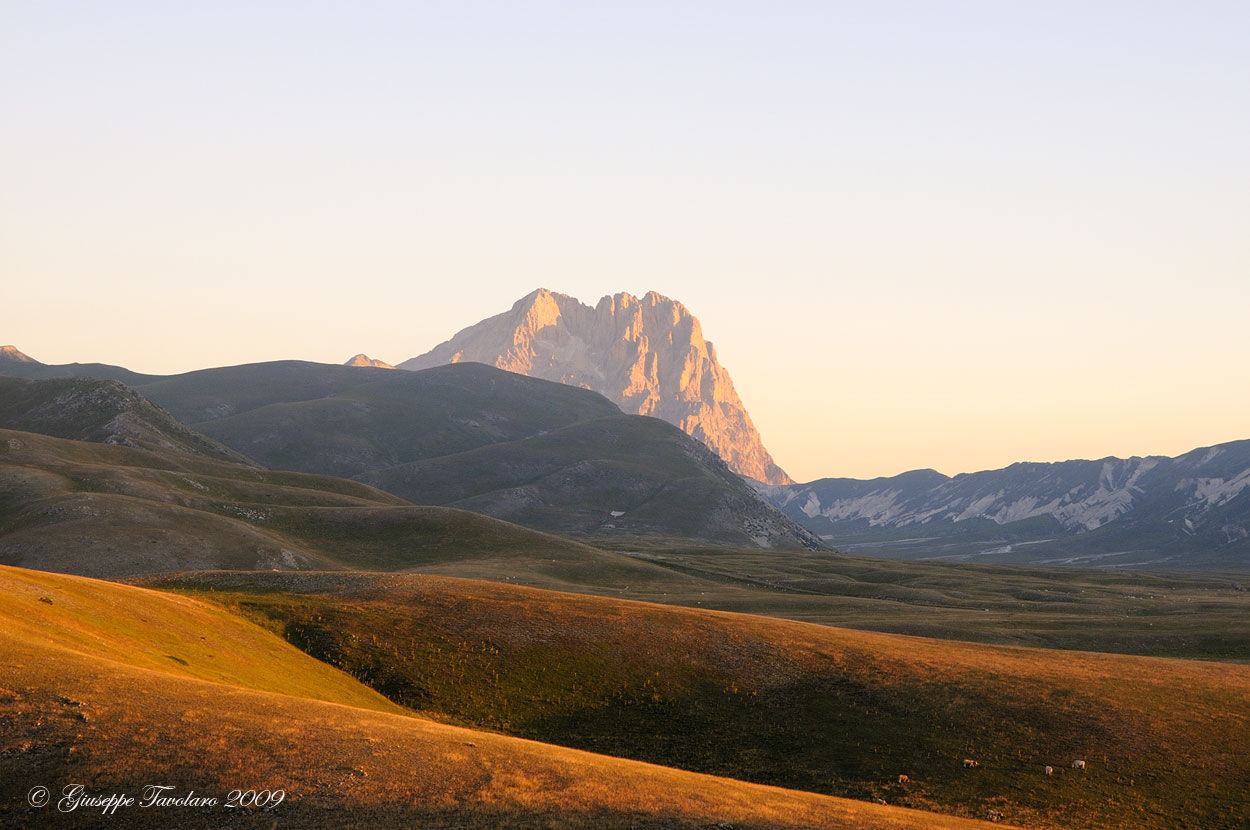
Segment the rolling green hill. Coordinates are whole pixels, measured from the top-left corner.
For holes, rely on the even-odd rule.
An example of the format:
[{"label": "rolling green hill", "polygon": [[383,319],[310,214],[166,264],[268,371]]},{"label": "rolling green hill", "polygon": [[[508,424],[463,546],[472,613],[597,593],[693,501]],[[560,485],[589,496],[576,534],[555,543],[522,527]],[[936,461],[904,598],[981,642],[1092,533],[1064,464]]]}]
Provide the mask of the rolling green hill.
[{"label": "rolling green hill", "polygon": [[672,579],[666,569],[466,511],[434,506],[416,506],[363,484],[324,476],[268,471],[175,451],[156,451],[75,441],[0,429],[0,563],[108,578],[175,570],[214,568],[250,569],[347,568],[402,570],[454,562],[459,567],[507,568],[509,575],[604,588]]}]

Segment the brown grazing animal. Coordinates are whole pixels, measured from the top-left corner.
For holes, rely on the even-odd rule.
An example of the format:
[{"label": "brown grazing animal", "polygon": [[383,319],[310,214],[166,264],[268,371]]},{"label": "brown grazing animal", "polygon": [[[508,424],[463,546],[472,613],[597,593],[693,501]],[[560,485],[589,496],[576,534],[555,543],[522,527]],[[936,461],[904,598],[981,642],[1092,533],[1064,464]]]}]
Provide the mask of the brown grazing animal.
[{"label": "brown grazing animal", "polygon": [[904,774],[900,774],[898,777],[898,783],[909,783],[910,779],[908,775]]}]

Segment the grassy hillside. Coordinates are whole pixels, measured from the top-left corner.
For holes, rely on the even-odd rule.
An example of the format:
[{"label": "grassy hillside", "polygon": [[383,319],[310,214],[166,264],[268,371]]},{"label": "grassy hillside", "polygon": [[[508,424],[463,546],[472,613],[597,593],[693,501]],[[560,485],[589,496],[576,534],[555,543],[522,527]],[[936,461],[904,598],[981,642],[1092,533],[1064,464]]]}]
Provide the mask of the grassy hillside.
[{"label": "grassy hillside", "polygon": [[820,547],[814,537],[806,538],[801,528],[762,503],[715,455],[677,428],[656,418],[618,415],[579,423],[531,437],[391,467],[360,475],[360,479],[414,502],[457,506],[538,529],[610,544],[623,538],[633,543],[682,537],[731,544],[754,543],[788,549],[800,548],[805,541]]},{"label": "grassy hillside", "polygon": [[313,660],[261,628],[210,603],[92,579],[0,566],[0,625],[8,647],[33,650],[77,652],[140,669],[216,682],[255,690],[309,698],[392,713],[406,711],[338,670]]},{"label": "grassy hillside", "polygon": [[[462,729],[412,717],[342,673],[311,659],[272,635],[213,606],[168,594],[76,578],[0,567],[0,646],[5,671],[0,682],[0,826],[135,827],[442,827],[689,828],[715,826],[838,829],[975,828],[978,823],[746,784]],[[124,808],[112,816],[85,807],[67,815],[26,805],[31,788],[83,784],[91,794],[138,793],[152,782],[223,799],[232,788],[282,789],[287,797],[272,812],[209,808]]]},{"label": "grassy hillside", "polygon": [[138,390],[188,424],[270,467],[348,477],[373,469],[525,437],[587,419],[620,414],[618,408],[596,393],[507,373],[477,364],[459,364],[419,373],[285,361],[206,370],[171,377],[142,387]]},{"label": "grassy hillside", "polygon": [[461,510],[415,506],[363,484],[324,476],[267,471],[193,456],[63,440],[30,433],[0,430],[0,563],[111,578],[133,574],[205,568],[253,569],[332,568],[400,570],[452,562],[464,567],[476,562],[488,571],[503,566],[509,576],[607,588],[672,578],[663,568]]},{"label": "grassy hillside", "polygon": [[1250,581],[1238,574],[1168,572],[891,561],[866,557],[799,551],[780,556],[757,550],[683,548],[665,551],[643,549],[634,555],[700,581],[698,592],[682,596],[644,591],[630,592],[633,598],[780,617],[863,629],[978,642],[1174,657],[1228,660],[1250,663]]},{"label": "grassy hillside", "polygon": [[[313,655],[348,671],[399,703],[467,725],[734,778],[981,818],[996,809],[1011,822],[1031,827],[1240,829],[1250,823],[1250,801],[1241,785],[1250,773],[1250,666],[952,643],[431,577],[315,574],[196,574],[159,583],[223,603],[273,628]],[[1076,758],[1089,762],[1085,771],[1070,768]],[[964,758],[979,760],[979,768],[964,769]]]},{"label": "grassy hillside", "polygon": [[179,451],[210,458],[255,466],[246,457],[192,430],[118,381],[76,378],[33,381],[0,376],[0,428],[34,432],[63,438],[157,450]]}]

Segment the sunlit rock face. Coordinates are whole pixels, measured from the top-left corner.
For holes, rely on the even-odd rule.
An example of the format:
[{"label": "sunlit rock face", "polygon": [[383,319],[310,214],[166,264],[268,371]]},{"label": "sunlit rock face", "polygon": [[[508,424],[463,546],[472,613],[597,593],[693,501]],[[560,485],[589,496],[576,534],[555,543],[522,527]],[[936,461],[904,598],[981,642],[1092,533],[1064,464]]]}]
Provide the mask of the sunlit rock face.
[{"label": "sunlit rock face", "polygon": [[699,321],[680,303],[652,291],[639,299],[625,292],[603,298],[592,308],[569,296],[540,289],[519,300],[510,310],[470,326],[425,354],[399,364],[399,369],[418,370],[461,361],[482,362],[505,370],[595,390],[617,403],[626,412],[657,417],[672,423],[713,449],[736,473],[773,484],[788,484],[792,480],[774,463],[737,394],[727,371],[718,364],[713,344],[704,339]]},{"label": "sunlit rock face", "polygon": [[31,363],[38,362],[23,353],[14,346],[10,345],[0,346],[0,358],[12,360],[20,362]]},{"label": "sunlit rock face", "polygon": [[344,365],[355,367],[366,367],[392,369],[395,367],[380,360],[373,359],[362,353],[356,355],[344,363]]}]

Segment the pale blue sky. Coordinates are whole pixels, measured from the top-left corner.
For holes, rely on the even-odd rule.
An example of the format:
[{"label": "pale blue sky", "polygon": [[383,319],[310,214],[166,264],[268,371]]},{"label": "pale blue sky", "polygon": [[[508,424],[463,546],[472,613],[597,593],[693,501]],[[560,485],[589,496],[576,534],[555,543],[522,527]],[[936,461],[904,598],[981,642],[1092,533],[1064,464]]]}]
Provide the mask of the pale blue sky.
[{"label": "pale blue sky", "polygon": [[398,363],[542,285],[593,302],[604,293],[657,291],[682,301],[701,319],[775,457],[796,477],[887,474],[930,465],[951,474],[1023,460],[1157,453],[1250,436],[1250,232],[1250,5],[1243,3],[289,3],[0,3],[0,338],[47,362],[102,360],[157,373],[283,357],[340,362],[359,350]]}]

